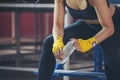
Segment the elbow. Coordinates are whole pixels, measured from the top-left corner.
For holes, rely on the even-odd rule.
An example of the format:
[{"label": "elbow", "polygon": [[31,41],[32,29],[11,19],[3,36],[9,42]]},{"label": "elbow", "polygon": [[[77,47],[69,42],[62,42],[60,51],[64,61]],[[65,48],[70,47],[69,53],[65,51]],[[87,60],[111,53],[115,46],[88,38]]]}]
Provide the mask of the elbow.
[{"label": "elbow", "polygon": [[112,24],[103,24],[104,28],[105,30],[106,28],[106,32],[110,35],[108,36],[112,36],[115,32],[114,25]]},{"label": "elbow", "polygon": [[114,33],[115,32],[114,27],[110,27],[108,30],[107,28],[109,36],[112,36]]},{"label": "elbow", "polygon": [[112,36],[115,32],[114,28],[111,28],[109,31],[110,36]]}]

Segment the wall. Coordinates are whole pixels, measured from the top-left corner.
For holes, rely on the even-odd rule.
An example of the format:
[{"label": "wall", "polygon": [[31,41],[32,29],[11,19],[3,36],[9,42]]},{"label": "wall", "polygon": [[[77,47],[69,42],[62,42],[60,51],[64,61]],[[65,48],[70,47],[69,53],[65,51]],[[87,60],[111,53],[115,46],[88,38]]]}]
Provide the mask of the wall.
[{"label": "wall", "polygon": [[[34,37],[35,32],[35,28],[36,20],[35,13],[31,12],[29,13],[22,13],[20,16],[20,27],[21,25],[20,33],[22,37]],[[53,13],[41,13],[43,14],[38,13],[37,15],[38,25],[38,34],[40,37],[41,33],[42,33],[42,36],[45,37],[50,34],[51,34],[52,29],[53,17]],[[12,17],[12,13],[0,13],[0,38],[7,37],[12,37],[12,32],[13,34],[12,30],[13,32],[12,28],[14,24],[14,23],[13,21],[16,21],[14,20],[12,21]],[[11,23],[13,22],[13,24]],[[40,32],[41,30],[42,32]]]}]

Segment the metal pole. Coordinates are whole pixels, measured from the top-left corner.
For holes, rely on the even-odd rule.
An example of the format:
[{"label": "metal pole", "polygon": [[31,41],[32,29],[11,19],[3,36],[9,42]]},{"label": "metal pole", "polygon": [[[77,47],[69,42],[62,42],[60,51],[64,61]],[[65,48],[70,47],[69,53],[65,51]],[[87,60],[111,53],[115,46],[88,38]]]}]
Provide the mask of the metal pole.
[{"label": "metal pole", "polygon": [[15,43],[15,13],[13,11],[11,14],[12,18],[11,16],[11,21],[12,31],[11,29],[12,33],[11,31],[12,35],[12,43]]},{"label": "metal pole", "polygon": [[[103,53],[102,49],[100,45],[97,45],[94,49],[94,71],[97,72],[103,72]],[[102,80],[100,79],[92,79],[95,80]]]},{"label": "metal pole", "polygon": [[97,45],[94,49],[94,53],[95,51],[94,56],[94,71],[98,72],[102,72],[104,70],[102,69],[103,63],[103,52],[100,45]]},{"label": "metal pole", "polygon": [[35,31],[34,29],[35,33],[34,31],[35,35],[34,33],[35,41],[35,53],[37,53],[38,43],[38,13],[35,13]]},{"label": "metal pole", "polygon": [[[69,25],[70,23],[70,16],[67,9],[66,8],[65,20],[65,24],[64,25],[65,27]],[[70,63],[69,59],[64,65],[64,69],[66,70],[69,69]],[[69,77],[68,76],[64,76],[63,79],[64,80],[69,80]]]},{"label": "metal pole", "polygon": [[15,24],[15,28],[16,26],[15,30],[16,36],[15,34],[16,42],[16,66],[19,66],[20,64],[20,13],[18,12],[16,12],[15,17],[15,22],[16,20]]},{"label": "metal pole", "polygon": [[43,40],[43,36],[44,38],[43,31],[43,18],[42,20],[43,13],[41,11],[40,16],[40,36],[42,42]]}]

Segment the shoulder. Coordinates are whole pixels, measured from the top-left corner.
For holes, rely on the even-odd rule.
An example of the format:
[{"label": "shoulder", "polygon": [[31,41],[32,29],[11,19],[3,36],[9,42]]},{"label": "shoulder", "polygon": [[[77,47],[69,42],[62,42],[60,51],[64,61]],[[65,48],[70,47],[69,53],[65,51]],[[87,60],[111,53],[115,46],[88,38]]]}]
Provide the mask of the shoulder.
[{"label": "shoulder", "polygon": [[89,3],[93,6],[97,4],[103,5],[104,3],[108,3],[108,0],[88,0]]},{"label": "shoulder", "polygon": [[63,5],[64,4],[64,0],[54,0],[54,4],[58,4]]}]

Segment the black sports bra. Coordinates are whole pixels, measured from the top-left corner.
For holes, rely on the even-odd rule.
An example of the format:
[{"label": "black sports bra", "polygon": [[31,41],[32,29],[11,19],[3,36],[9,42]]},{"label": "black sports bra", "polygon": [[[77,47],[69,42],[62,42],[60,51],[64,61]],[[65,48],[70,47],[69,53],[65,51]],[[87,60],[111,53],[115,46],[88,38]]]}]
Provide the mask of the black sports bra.
[{"label": "black sports bra", "polygon": [[87,8],[83,10],[77,10],[73,9],[66,4],[66,0],[64,0],[64,3],[67,7],[70,13],[73,17],[73,18],[80,19],[90,20],[94,20],[97,19],[97,15],[95,10],[94,7],[91,6],[88,0],[86,0],[87,2]]}]

